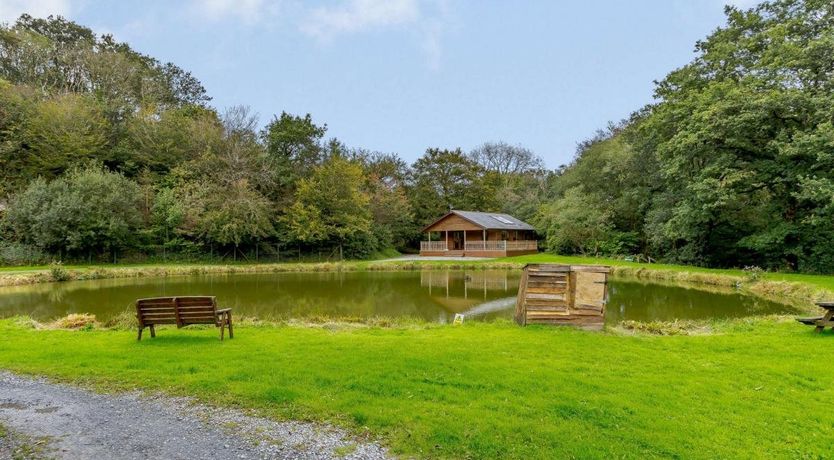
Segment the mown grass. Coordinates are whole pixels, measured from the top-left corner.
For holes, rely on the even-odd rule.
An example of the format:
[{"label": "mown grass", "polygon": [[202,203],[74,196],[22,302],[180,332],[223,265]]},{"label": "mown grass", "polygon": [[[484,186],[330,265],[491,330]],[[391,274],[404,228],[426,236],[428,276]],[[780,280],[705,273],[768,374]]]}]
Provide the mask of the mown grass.
[{"label": "mown grass", "polygon": [[156,339],[137,342],[132,332],[108,330],[74,331],[32,329],[28,321],[0,320],[0,367],[111,389],[141,388],[195,396],[214,404],[254,408],[267,416],[330,421],[381,439],[398,454],[421,457],[488,458],[605,458],[616,457],[753,458],[825,458],[834,440],[834,413],[826,407],[834,396],[834,368],[828,360],[834,341],[834,333],[815,334],[794,322],[754,319],[719,324],[711,336],[657,336],[586,332],[567,328],[521,327],[505,323],[389,328],[238,327],[235,340],[218,341],[215,329],[163,329]]}]

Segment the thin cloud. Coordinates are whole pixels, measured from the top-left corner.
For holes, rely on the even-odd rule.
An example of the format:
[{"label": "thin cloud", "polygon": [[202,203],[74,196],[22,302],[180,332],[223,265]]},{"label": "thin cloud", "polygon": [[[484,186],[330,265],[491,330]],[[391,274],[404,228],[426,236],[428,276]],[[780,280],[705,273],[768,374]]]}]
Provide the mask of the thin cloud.
[{"label": "thin cloud", "polygon": [[26,13],[34,17],[46,17],[50,15],[55,15],[68,16],[71,11],[71,5],[69,0],[0,0],[0,21],[11,23],[15,21],[21,14]]},{"label": "thin cloud", "polygon": [[421,18],[419,5],[417,0],[349,0],[345,4],[335,7],[322,7],[313,9],[308,18],[301,26],[301,30],[309,35],[322,40],[328,40],[337,35],[361,32],[369,29],[415,23]]},{"label": "thin cloud", "polygon": [[741,9],[747,9],[752,8],[756,6],[764,0],[725,0],[720,3],[728,4],[735,7]]},{"label": "thin cloud", "polygon": [[271,2],[263,0],[195,0],[192,4],[192,9],[196,10],[201,17],[214,22],[231,19],[236,19],[248,24],[254,24],[267,17],[276,14],[281,2]]},{"label": "thin cloud", "polygon": [[326,43],[341,35],[348,35],[388,28],[405,28],[416,32],[419,36],[419,45],[426,57],[429,67],[435,70],[439,68],[442,55],[442,36],[445,29],[448,9],[445,0],[345,0],[342,4],[330,7],[319,7],[310,11],[302,21],[299,27],[304,34]]}]

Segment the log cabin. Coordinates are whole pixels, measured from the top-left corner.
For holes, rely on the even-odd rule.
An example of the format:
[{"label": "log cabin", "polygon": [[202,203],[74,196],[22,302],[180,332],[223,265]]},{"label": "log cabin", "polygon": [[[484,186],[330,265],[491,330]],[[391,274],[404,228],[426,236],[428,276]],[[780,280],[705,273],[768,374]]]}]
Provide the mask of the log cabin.
[{"label": "log cabin", "polygon": [[469,211],[452,210],[424,228],[423,233],[427,235],[427,241],[421,241],[420,256],[445,256],[502,257],[538,253],[538,245],[534,228],[529,224],[507,214]]}]

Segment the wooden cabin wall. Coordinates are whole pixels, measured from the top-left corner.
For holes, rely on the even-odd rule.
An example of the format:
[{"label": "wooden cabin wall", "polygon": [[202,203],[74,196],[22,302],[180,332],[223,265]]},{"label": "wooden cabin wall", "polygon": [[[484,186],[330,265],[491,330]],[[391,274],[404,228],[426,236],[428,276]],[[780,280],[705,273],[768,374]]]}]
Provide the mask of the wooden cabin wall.
[{"label": "wooden cabin wall", "polygon": [[450,215],[426,229],[426,231],[443,232],[447,231],[468,230],[473,230],[482,231],[481,227],[480,227],[465,219],[452,213],[452,215]]}]

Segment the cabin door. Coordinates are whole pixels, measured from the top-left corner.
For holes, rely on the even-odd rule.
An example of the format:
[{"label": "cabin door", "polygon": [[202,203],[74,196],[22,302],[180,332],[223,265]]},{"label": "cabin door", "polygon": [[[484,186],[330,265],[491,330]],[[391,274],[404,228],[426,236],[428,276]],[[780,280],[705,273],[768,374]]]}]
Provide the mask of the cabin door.
[{"label": "cabin door", "polygon": [[450,236],[451,240],[452,250],[464,250],[463,231],[454,231],[450,232]]}]

